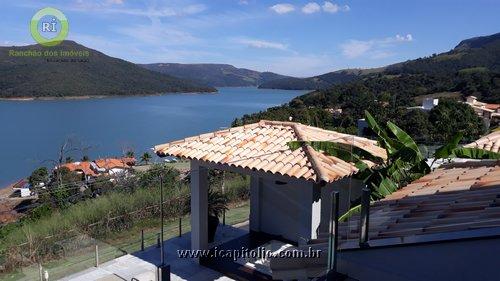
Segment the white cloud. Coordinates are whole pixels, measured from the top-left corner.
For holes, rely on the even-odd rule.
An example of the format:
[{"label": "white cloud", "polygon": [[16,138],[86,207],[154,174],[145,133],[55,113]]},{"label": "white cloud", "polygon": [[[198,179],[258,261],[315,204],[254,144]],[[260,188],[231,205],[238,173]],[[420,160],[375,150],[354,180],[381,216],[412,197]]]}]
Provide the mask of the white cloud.
[{"label": "white cloud", "polygon": [[345,57],[350,58],[355,58],[363,55],[373,47],[373,43],[374,42],[370,41],[350,40],[340,45],[342,52],[342,53]]},{"label": "white cloud", "polygon": [[[230,61],[231,64],[261,71],[269,71],[285,75],[288,75],[298,77],[308,77],[332,71],[337,68],[335,60],[330,56],[323,54],[298,54],[293,54],[280,56],[258,57],[252,60],[242,60]],[[301,66],[299,67],[290,67],[292,66]]]},{"label": "white cloud", "polygon": [[411,34],[408,34],[404,36],[397,34],[395,37],[396,41],[409,42],[413,41],[413,38]]},{"label": "white cloud", "polygon": [[106,2],[104,3],[109,4],[116,4],[120,5],[124,3],[124,1],[122,0],[106,0]]},{"label": "white cloud", "polygon": [[321,9],[320,5],[315,2],[311,2],[302,7],[302,12],[306,14],[312,14],[320,11]]},{"label": "white cloud", "polygon": [[207,9],[206,5],[202,4],[193,4],[182,6],[183,5],[173,6],[149,6],[141,9],[137,8],[123,7],[117,7],[117,4],[124,4],[124,0],[106,0],[103,2],[89,1],[77,0],[74,4],[65,8],[65,10],[69,10],[81,12],[88,12],[104,14],[118,14],[135,16],[154,17],[167,17],[191,15],[201,13]]},{"label": "white cloud", "polygon": [[249,38],[236,38],[234,41],[239,44],[245,45],[249,47],[260,49],[270,49],[283,50],[287,50],[288,46],[284,44],[277,42],[268,41],[264,40]]},{"label": "white cloud", "polygon": [[203,4],[192,4],[194,5],[189,5],[185,7],[181,10],[183,13],[188,15],[197,14],[202,12],[206,10],[208,8]]},{"label": "white cloud", "polygon": [[337,4],[327,1],[326,0],[322,6],[323,10],[324,11],[330,13],[336,13],[341,11],[345,12],[350,11],[350,7],[348,5],[340,6]]},{"label": "white cloud", "polygon": [[381,39],[361,40],[350,40],[340,45],[340,47],[344,56],[351,59],[365,56],[373,59],[377,59],[386,58],[395,54],[389,50],[396,44],[408,43],[413,41],[413,37],[411,34],[401,35],[397,34],[397,35],[393,37],[389,37]]},{"label": "white cloud", "polygon": [[20,41],[16,41],[4,40],[5,41],[0,41],[0,46],[6,47],[17,46],[25,46],[30,44],[30,43],[28,43]]},{"label": "white cloud", "polygon": [[279,3],[281,4],[277,4],[270,7],[270,9],[279,14],[284,14],[292,12],[295,10],[295,6],[291,4],[287,3]]}]

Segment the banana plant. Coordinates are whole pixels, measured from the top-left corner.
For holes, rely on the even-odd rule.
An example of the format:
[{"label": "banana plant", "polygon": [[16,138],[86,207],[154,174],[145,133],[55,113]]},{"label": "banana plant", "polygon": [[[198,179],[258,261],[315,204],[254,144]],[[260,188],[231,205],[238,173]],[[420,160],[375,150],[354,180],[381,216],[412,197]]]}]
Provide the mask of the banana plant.
[{"label": "banana plant", "polygon": [[[294,150],[306,144],[316,150],[354,164],[359,169],[354,178],[362,179],[371,190],[371,200],[378,200],[383,198],[409,183],[431,172],[431,165],[429,166],[426,159],[416,143],[408,134],[392,122],[388,121],[385,127],[380,126],[369,112],[365,111],[365,118],[371,130],[376,134],[379,145],[386,150],[387,159],[380,158],[363,149],[352,144],[327,141],[296,141],[288,143],[289,147]],[[472,159],[500,159],[500,154],[493,152],[476,148],[458,146],[464,134],[458,133],[447,143],[436,150],[433,156],[434,160],[439,159],[465,158]],[[359,209],[359,205],[351,209],[346,215],[354,212]],[[367,160],[376,164],[371,167],[367,165]]]}]

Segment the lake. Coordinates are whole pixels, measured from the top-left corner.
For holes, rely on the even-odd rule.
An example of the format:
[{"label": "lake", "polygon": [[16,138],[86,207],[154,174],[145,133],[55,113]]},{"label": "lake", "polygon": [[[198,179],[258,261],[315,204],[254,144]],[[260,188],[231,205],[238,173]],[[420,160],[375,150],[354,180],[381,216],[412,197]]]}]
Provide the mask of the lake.
[{"label": "lake", "polygon": [[88,155],[92,160],[99,157],[118,156],[130,148],[138,155],[150,150],[154,145],[230,126],[232,121],[243,114],[256,112],[267,108],[285,103],[297,96],[305,93],[305,91],[295,91],[248,88],[219,88],[218,94],[172,94],[157,96],[111,98],[75,100],[0,101],[0,188],[28,175],[36,168],[43,165],[53,169],[54,161],[58,158],[60,146],[67,140],[78,150],[71,153],[72,159],[79,160],[84,155]]}]

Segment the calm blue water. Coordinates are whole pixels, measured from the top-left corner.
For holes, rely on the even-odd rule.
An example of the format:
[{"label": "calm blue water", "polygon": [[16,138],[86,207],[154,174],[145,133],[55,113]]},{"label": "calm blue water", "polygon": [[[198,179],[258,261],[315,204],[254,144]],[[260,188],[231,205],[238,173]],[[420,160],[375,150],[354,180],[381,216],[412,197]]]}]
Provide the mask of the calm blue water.
[{"label": "calm blue water", "polygon": [[78,160],[84,155],[88,155],[92,158],[107,156],[119,156],[128,148],[132,148],[137,156],[157,144],[227,127],[235,118],[247,113],[251,113],[288,102],[294,97],[306,93],[302,91],[268,90],[252,88],[220,88],[218,94],[176,94],[160,96],[115,98],[76,100],[34,101],[0,101],[0,188],[30,174],[33,169],[44,164],[52,169],[54,165],[49,161],[58,159],[58,151],[64,140],[70,140],[73,146],[84,150],[71,153],[72,158]]}]

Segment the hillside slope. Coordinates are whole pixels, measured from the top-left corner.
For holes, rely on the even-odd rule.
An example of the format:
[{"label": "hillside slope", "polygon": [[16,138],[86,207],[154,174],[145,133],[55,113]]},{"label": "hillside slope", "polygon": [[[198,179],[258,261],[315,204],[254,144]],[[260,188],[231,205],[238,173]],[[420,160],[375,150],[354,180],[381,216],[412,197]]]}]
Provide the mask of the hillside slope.
[{"label": "hillside slope", "polygon": [[260,72],[243,68],[237,68],[231,65],[225,64],[190,64],[168,63],[156,63],[154,64],[140,64],[144,68],[173,76],[200,82],[206,85],[217,87],[240,86],[258,86],[265,82],[289,77],[270,72]]},{"label": "hillside slope", "polygon": [[[53,47],[43,47],[39,45],[32,45],[20,47],[0,47],[0,98],[31,97],[105,96],[114,95],[141,95],[174,92],[208,92],[215,91],[215,89],[192,82],[147,70],[127,61],[111,57],[92,49],[87,48],[72,41],[64,41],[61,45]],[[41,52],[50,51],[76,51],[87,53],[87,57],[76,57],[12,56],[11,51],[18,52],[37,51]]]},{"label": "hillside slope", "polygon": [[377,68],[375,69],[352,69],[340,70],[312,77],[304,78],[286,78],[270,81],[262,84],[258,88],[277,89],[302,90],[317,90],[326,89],[335,85],[355,80],[366,74],[377,73],[383,71],[383,68]]},{"label": "hillside slope", "polygon": [[500,72],[500,32],[492,35],[472,38],[461,41],[455,48],[448,52],[408,61],[390,66],[388,66],[386,72],[390,74],[400,74],[404,73],[411,74],[446,75],[454,74],[459,71],[467,71],[473,68],[480,68],[492,72]]},{"label": "hillside slope", "polygon": [[[484,132],[482,121],[471,108],[457,101],[463,100],[470,95],[474,95],[481,101],[489,103],[500,103],[500,37],[498,33],[493,35],[468,39],[461,42],[451,51],[388,66],[382,71],[362,75],[357,79],[312,92],[296,98],[285,105],[276,107],[257,113],[242,116],[234,121],[233,126],[251,123],[264,119],[285,121],[291,118],[296,121],[312,125],[357,134],[357,120],[364,117],[364,111],[368,110],[382,123],[390,120],[411,134],[416,140],[429,143],[448,141],[458,131],[464,132],[466,141],[472,141]],[[408,111],[408,107],[420,105],[424,97],[440,97],[439,107],[429,112],[418,110]]]}]

